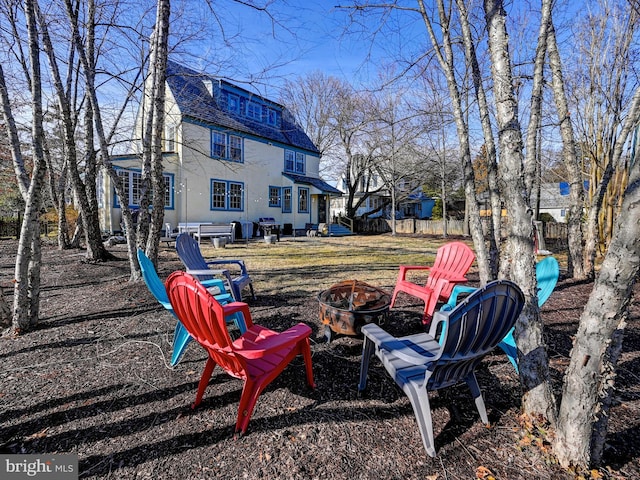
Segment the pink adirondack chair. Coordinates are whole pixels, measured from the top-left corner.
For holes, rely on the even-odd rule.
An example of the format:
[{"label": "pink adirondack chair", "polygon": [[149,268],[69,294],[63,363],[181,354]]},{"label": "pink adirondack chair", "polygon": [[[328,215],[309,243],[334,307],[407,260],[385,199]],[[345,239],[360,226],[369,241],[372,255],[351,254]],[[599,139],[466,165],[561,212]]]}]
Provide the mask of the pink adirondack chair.
[{"label": "pink adirondack chair", "polygon": [[[196,408],[200,403],[214,369],[217,364],[229,375],[244,380],[244,384],[238,410],[235,432],[245,433],[258,397],[267,385],[278,376],[296,355],[302,355],[305,360],[307,383],[315,389],[310,348],[311,328],[302,322],[281,333],[253,324],[248,304],[240,302],[234,302],[221,306],[192,275],[182,272],[173,272],[166,281],[167,294],[176,315],[193,338],[201,344],[208,353],[208,358],[200,380],[195,401],[191,408]],[[225,317],[240,311],[245,319],[247,330],[233,342],[227,330]]]},{"label": "pink adirondack chair", "polygon": [[[438,302],[447,300],[451,294],[453,287],[458,283],[467,282],[465,275],[476,257],[471,248],[462,242],[449,242],[438,249],[433,266],[400,266],[396,285],[392,297],[390,307],[394,306],[398,293],[403,292],[421,299],[425,304],[422,324],[429,325]],[[408,279],[408,273],[416,271],[428,271],[428,277],[425,285],[416,284]]]}]

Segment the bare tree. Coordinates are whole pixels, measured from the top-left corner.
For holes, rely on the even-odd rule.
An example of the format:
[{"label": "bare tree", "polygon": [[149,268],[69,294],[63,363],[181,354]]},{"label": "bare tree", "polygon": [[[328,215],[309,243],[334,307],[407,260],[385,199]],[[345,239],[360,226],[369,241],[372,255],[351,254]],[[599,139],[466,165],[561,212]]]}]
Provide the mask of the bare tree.
[{"label": "bare tree", "polygon": [[290,111],[318,149],[321,156],[321,162],[320,173],[334,178],[342,172],[335,172],[335,166],[339,164],[338,135],[336,127],[337,112],[342,107],[339,100],[352,88],[342,80],[331,76],[327,76],[318,70],[304,77],[299,77],[294,80],[286,80],[280,94],[280,101]]},{"label": "bare tree", "polygon": [[42,79],[40,61],[40,47],[37,26],[35,0],[25,0],[25,17],[27,32],[28,63],[23,63],[25,75],[30,85],[32,121],[31,136],[31,144],[33,168],[29,179],[24,163],[20,143],[8,93],[4,72],[0,66],[0,94],[5,122],[9,127],[11,150],[18,183],[25,202],[25,207],[15,264],[15,278],[13,310],[11,332],[18,334],[31,330],[36,326],[39,318],[41,249],[40,240],[40,216],[42,204],[42,193],[46,168],[43,144],[44,133],[43,122]]},{"label": "bare tree", "polygon": [[612,162],[613,153],[620,138],[619,130],[630,104],[631,95],[637,84],[637,75],[630,73],[637,60],[632,44],[636,36],[639,15],[626,0],[599,1],[576,26],[577,48],[573,50],[577,56],[574,60],[574,68],[566,78],[567,88],[572,102],[571,115],[582,152],[581,160],[589,182],[586,201],[587,217],[584,229],[585,240],[584,253],[584,276],[593,278],[595,274],[595,258],[606,251],[615,216],[619,213],[620,204],[628,173],[620,170],[621,166]]},{"label": "bare tree", "polygon": [[565,88],[565,83],[563,77],[561,61],[556,39],[555,29],[551,15],[549,15],[548,38],[548,52],[550,69],[552,74],[552,87],[560,125],[560,132],[563,142],[563,160],[567,173],[570,186],[570,205],[568,219],[568,245],[569,249],[568,264],[568,274],[577,279],[582,279],[586,277],[584,269],[583,256],[582,213],[584,201],[582,173],[574,139],[574,133]]},{"label": "bare tree", "polygon": [[[554,450],[563,466],[573,465],[584,467],[599,466],[602,456],[610,409],[614,392],[615,372],[622,345],[622,340],[632,292],[640,270],[640,155],[640,150],[635,148],[635,158],[630,159],[630,174],[622,205],[621,213],[617,218],[610,246],[604,259],[589,299],[581,316],[563,386],[563,392],[554,444]],[[631,131],[640,124],[640,88],[635,91],[630,113],[625,120],[620,138],[611,161],[618,161]]]}]

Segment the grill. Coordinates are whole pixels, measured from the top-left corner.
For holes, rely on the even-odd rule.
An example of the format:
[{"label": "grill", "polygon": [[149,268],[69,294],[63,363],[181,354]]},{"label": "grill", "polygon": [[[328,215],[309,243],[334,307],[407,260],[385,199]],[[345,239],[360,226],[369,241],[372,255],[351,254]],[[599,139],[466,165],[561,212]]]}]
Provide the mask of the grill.
[{"label": "grill", "polygon": [[325,326],[325,336],[330,343],[334,334],[353,335],[360,335],[360,330],[363,325],[373,322],[378,324],[386,319],[389,311],[390,295],[386,292],[378,288],[357,280],[348,280],[337,284],[322,292],[318,296],[320,308],[320,320]]}]

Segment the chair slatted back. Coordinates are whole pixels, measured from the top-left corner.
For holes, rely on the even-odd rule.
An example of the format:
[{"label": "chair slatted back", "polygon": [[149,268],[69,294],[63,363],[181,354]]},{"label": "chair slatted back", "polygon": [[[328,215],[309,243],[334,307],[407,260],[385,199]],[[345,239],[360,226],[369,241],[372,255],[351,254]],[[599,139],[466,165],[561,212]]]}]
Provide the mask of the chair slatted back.
[{"label": "chair slatted back", "polygon": [[[465,275],[469,269],[475,258],[475,254],[473,253],[472,249],[462,242],[450,242],[438,248],[433,266],[430,270],[426,286],[435,290],[436,283],[442,278],[446,279],[452,276],[461,277]],[[448,298],[455,284],[451,283],[442,291],[441,296]]]},{"label": "chair slatted back", "polygon": [[226,326],[223,308],[215,298],[207,292],[206,288],[190,274],[182,272],[173,272],[167,280],[167,293],[176,314],[192,337],[206,348],[213,359],[219,365],[229,374],[238,378],[246,378],[246,366],[243,358],[234,353],[233,345]]},{"label": "chair slatted back", "polygon": [[433,390],[457,383],[474,370],[475,366],[503,339],[514,325],[524,306],[524,296],[516,284],[507,280],[499,280],[490,283],[473,293],[453,310],[446,312],[436,312],[432,326],[432,332],[437,331],[439,322],[446,322],[442,353],[436,364],[429,382]]},{"label": "chair slatted back", "polygon": [[[202,255],[200,248],[196,240],[191,237],[188,233],[181,233],[176,239],[176,248],[178,255],[188,270],[206,270],[209,268],[206,261]],[[201,282],[215,278],[213,275],[200,275],[199,273],[198,277]]]}]

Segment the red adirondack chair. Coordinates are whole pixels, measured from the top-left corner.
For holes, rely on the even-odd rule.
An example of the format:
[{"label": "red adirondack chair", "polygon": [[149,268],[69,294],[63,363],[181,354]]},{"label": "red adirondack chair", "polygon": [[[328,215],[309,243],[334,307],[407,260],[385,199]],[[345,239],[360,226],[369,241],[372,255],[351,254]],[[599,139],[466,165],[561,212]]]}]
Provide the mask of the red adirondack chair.
[{"label": "red adirondack chair", "polygon": [[[466,274],[475,259],[475,255],[469,246],[461,242],[451,242],[439,247],[433,266],[400,266],[396,285],[392,297],[390,307],[394,306],[398,293],[403,292],[419,298],[425,302],[423,321],[424,325],[429,325],[438,302],[447,300],[451,294],[453,287],[458,283],[466,282]],[[408,272],[417,271],[428,271],[428,277],[425,285],[420,285],[410,281],[407,277]]]},{"label": "red adirondack chair", "polygon": [[[168,277],[166,284],[168,297],[176,315],[193,338],[203,346],[208,353],[208,358],[200,380],[195,401],[191,408],[196,408],[200,403],[214,369],[217,364],[229,375],[244,380],[244,384],[239,406],[235,431],[243,434],[246,430],[258,397],[267,385],[280,374],[293,358],[300,354],[305,360],[307,383],[315,389],[310,349],[310,340],[311,328],[304,323],[300,323],[280,333],[252,323],[251,315],[247,303],[235,302],[221,306],[192,275],[182,272],[174,272]],[[225,317],[236,312],[242,312],[248,330],[233,342],[227,331]]]}]

